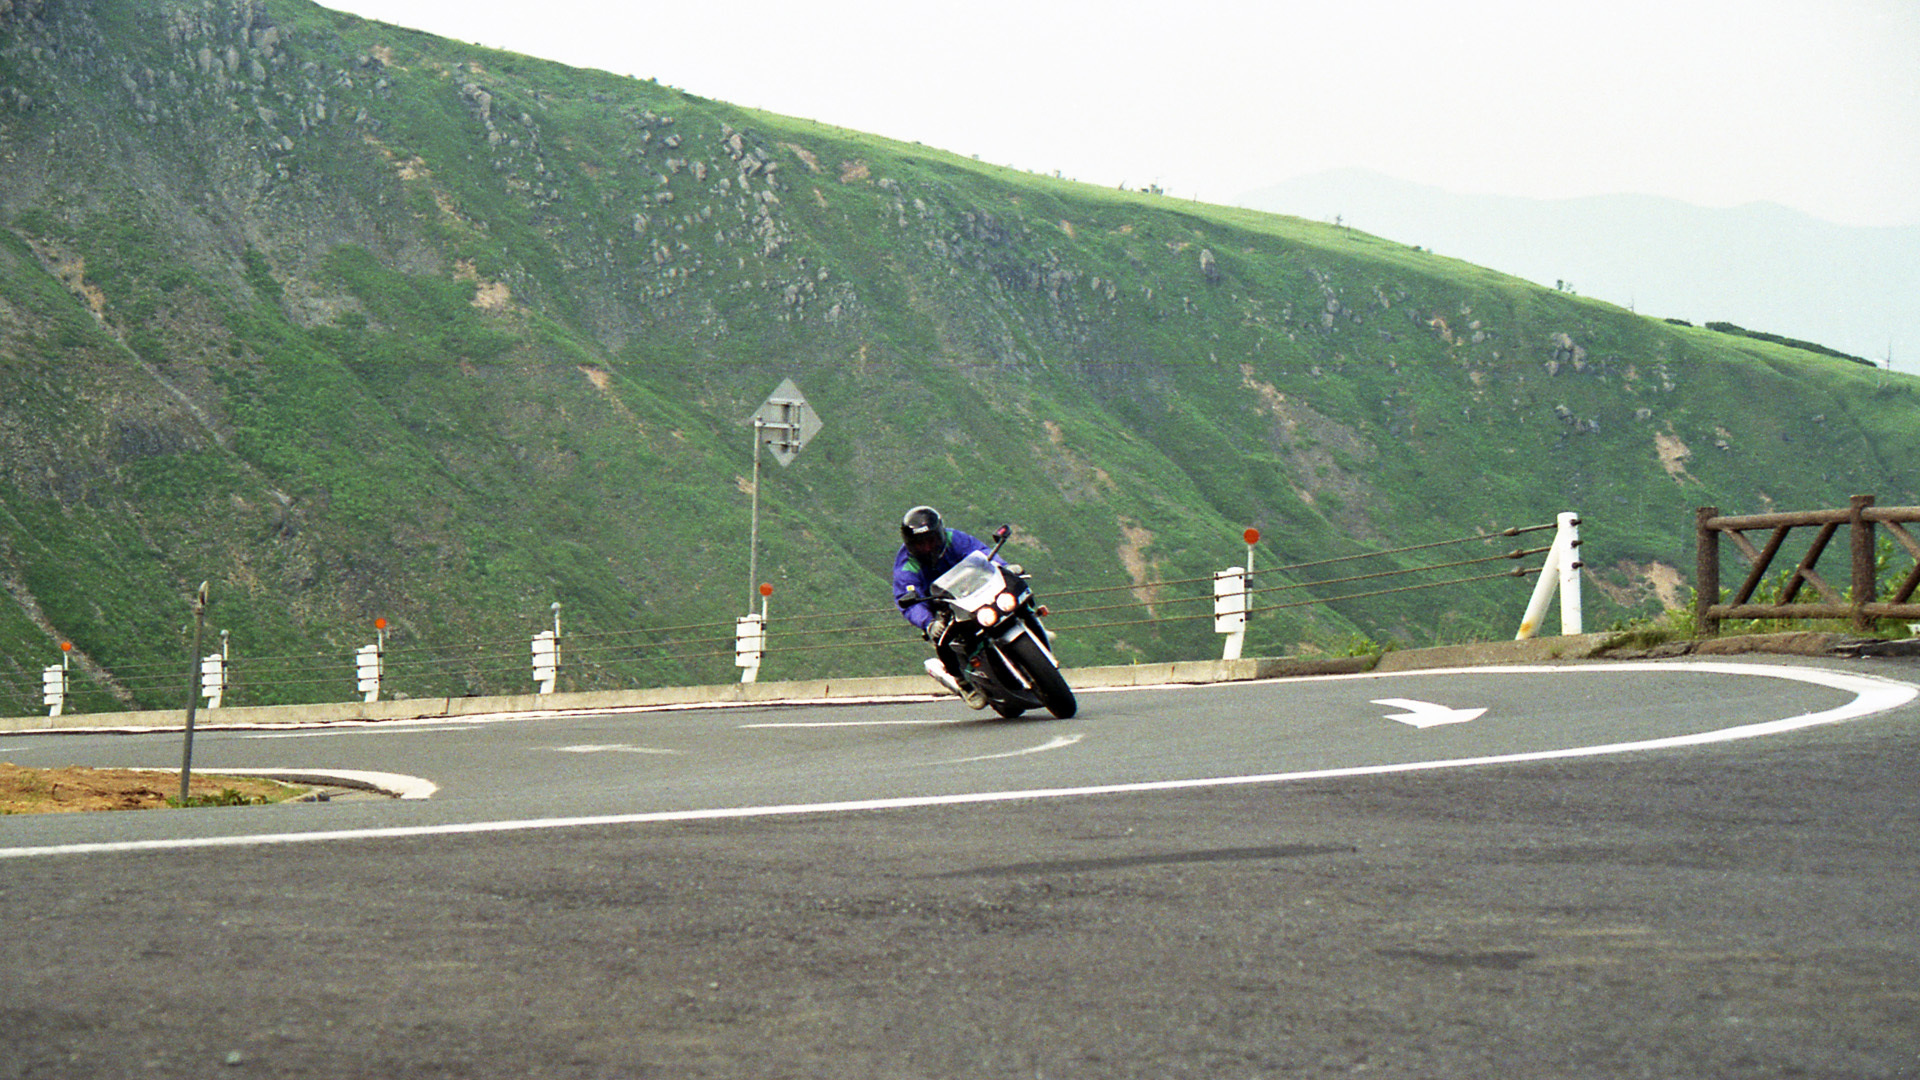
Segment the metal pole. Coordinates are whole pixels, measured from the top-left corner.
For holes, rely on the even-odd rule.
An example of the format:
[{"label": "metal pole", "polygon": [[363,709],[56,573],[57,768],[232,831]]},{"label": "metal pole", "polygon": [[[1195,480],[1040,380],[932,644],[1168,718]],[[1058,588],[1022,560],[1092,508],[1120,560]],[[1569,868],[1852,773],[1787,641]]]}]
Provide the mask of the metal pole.
[{"label": "metal pole", "polygon": [[758,503],[762,433],[766,422],[757,415],[754,420],[753,443],[752,451],[753,455],[749,566],[749,614],[753,612],[752,595],[757,586],[757,559]]},{"label": "metal pole", "polygon": [[199,651],[201,645],[205,611],[208,603],[209,582],[203,581],[193,602],[194,621],[185,720],[183,753],[180,777],[179,806],[183,808],[188,806],[195,716],[198,696],[201,659]]}]

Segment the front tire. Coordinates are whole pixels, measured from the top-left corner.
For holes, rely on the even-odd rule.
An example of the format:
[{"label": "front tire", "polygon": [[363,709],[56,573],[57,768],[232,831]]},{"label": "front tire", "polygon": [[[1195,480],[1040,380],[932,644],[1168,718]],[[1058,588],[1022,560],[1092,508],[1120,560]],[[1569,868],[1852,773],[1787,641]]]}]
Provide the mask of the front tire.
[{"label": "front tire", "polygon": [[1007,652],[1026,674],[1036,694],[1052,715],[1061,719],[1071,718],[1077,712],[1077,702],[1070,687],[1059,670],[1040,646],[1030,635],[1024,635],[1005,646]]}]

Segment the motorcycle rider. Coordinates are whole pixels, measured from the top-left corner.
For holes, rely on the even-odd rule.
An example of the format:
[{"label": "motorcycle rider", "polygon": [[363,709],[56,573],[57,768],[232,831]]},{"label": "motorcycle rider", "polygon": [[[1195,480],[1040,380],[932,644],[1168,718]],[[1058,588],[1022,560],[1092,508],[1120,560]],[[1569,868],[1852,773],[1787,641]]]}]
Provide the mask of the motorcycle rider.
[{"label": "motorcycle rider", "polygon": [[[948,619],[925,600],[931,596],[933,582],[972,552],[991,553],[991,546],[966,532],[946,527],[938,511],[925,504],[908,509],[899,526],[903,543],[896,556],[893,574],[894,596],[908,622],[917,627],[934,646],[937,658],[925,662],[929,675],[976,710],[986,705],[984,693],[962,678],[962,657],[945,640]],[[1000,566],[1009,565],[993,554],[993,561]]]}]

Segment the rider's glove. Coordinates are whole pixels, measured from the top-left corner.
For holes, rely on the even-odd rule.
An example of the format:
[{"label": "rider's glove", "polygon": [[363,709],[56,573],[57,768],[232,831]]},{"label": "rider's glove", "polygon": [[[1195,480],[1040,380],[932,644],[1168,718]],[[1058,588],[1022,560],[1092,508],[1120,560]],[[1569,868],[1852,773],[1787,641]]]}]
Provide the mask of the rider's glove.
[{"label": "rider's glove", "polygon": [[1011,576],[1024,578],[1025,576],[1023,565],[1017,564],[1006,564],[1006,569]]},{"label": "rider's glove", "polygon": [[943,613],[934,615],[925,628],[926,639],[938,644],[944,636],[949,626],[950,621],[947,615]]}]

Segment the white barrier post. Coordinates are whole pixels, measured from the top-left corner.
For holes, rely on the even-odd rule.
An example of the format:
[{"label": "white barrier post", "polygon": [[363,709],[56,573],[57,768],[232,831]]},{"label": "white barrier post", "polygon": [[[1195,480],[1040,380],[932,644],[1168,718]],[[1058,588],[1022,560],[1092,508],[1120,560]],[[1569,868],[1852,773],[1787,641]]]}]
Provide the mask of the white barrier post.
[{"label": "white barrier post", "polygon": [[1565,552],[1559,564],[1560,590],[1561,634],[1567,636],[1583,634],[1583,603],[1581,585],[1584,562],[1580,552],[1581,542],[1579,531],[1580,519],[1576,513],[1559,514],[1556,541]]},{"label": "white barrier post", "polygon": [[384,645],[387,622],[384,617],[379,617],[374,621],[377,635],[376,642],[356,649],[356,665],[357,687],[366,703],[376,702],[381,694],[384,671]]},{"label": "white barrier post", "polygon": [[71,644],[63,642],[63,657],[61,663],[43,668],[43,704],[49,707],[48,717],[57,717],[63,714],[65,698],[68,692],[68,655],[66,651],[71,649]]},{"label": "white barrier post", "polygon": [[553,617],[553,629],[543,631],[531,640],[533,675],[537,694],[551,694],[555,692],[561,665],[561,652],[560,639],[561,631],[561,602],[555,601],[551,606]]},{"label": "white barrier post", "polygon": [[1236,660],[1241,658],[1247,621],[1248,593],[1248,572],[1240,566],[1233,566],[1214,574],[1214,632],[1225,635],[1222,660]]},{"label": "white barrier post", "polygon": [[1255,547],[1260,538],[1259,529],[1250,527],[1243,531],[1242,537],[1247,546],[1245,567],[1235,566],[1214,574],[1215,616],[1215,632],[1226,636],[1223,646],[1222,660],[1239,660],[1242,655],[1250,603]]},{"label": "white barrier post", "polygon": [[378,643],[361,646],[356,651],[357,688],[363,696],[363,701],[369,703],[377,701],[381,690],[382,660],[382,651]]},{"label": "white barrier post", "polygon": [[740,617],[736,621],[736,651],[735,664],[742,669],[740,683],[754,683],[757,679],[758,671],[764,654],[765,640],[765,617],[758,612]]},{"label": "white barrier post", "polygon": [[227,683],[226,671],[229,657],[229,631],[222,630],[222,650],[203,657],[201,664],[201,695],[205,700],[209,710],[221,707]]},{"label": "white barrier post", "polygon": [[740,683],[752,683],[756,681],[766,648],[768,609],[772,586],[768,583],[762,583],[757,587],[761,597],[761,612],[740,617],[736,622],[736,665],[742,669]]},{"label": "white barrier post", "polygon": [[542,631],[533,638],[531,644],[533,676],[537,694],[550,694],[555,691],[559,666],[559,644],[556,631],[550,629]]},{"label": "white barrier post", "polygon": [[1556,536],[1548,552],[1515,640],[1524,640],[1533,637],[1541,625],[1548,605],[1557,591],[1561,600],[1561,635],[1578,635],[1584,632],[1580,572],[1584,565],[1580,557],[1579,516],[1571,511],[1558,514]]}]

